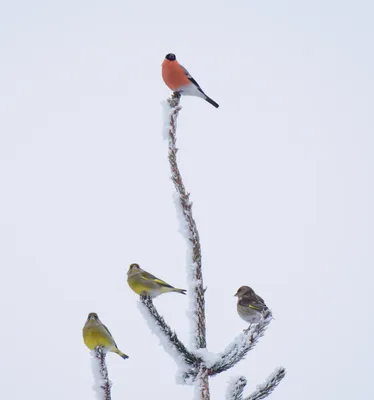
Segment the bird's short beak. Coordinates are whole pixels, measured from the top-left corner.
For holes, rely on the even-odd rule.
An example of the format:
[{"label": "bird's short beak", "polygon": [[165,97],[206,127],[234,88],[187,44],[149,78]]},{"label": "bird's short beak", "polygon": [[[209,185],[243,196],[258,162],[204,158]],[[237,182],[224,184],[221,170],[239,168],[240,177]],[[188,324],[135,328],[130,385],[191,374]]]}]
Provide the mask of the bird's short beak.
[{"label": "bird's short beak", "polygon": [[235,295],[234,293],[234,297],[235,297],[239,294],[238,293],[237,291]]}]

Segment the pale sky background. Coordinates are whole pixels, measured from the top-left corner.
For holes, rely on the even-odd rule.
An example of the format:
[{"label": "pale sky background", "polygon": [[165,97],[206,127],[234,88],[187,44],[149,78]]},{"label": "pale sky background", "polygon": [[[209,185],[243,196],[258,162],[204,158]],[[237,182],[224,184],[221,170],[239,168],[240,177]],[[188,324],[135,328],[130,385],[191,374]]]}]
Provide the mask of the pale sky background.
[{"label": "pale sky background", "polygon": [[[210,97],[220,104],[219,110],[198,98],[183,98],[178,130],[179,162],[187,188],[190,192],[202,242],[207,308],[208,350],[221,351],[246,325],[236,314],[236,289],[243,284],[252,286],[265,300],[276,318],[256,348],[237,367],[211,380],[212,400],[224,399],[228,378],[242,374],[248,378],[247,395],[279,365],[287,367],[288,375],[272,396],[273,400],[374,399],[374,388],[371,379],[374,366],[373,279],[373,138],[374,4],[370,1],[165,1],[22,1],[0,3],[0,263],[1,267],[0,306],[2,318],[0,370],[1,398],[13,400],[32,398],[40,400],[94,399],[90,356],[80,332],[89,312],[96,311],[111,331],[120,349],[131,357],[126,362],[113,353],[107,356],[113,399],[192,399],[193,388],[175,385],[176,364],[161,347],[137,309],[137,297],[128,287],[124,276],[132,261],[176,286],[186,287],[185,241],[178,231],[167,158],[167,142],[162,139],[162,101],[170,94],[159,74],[164,55],[173,51]],[[155,300],[158,311],[188,344],[187,297],[169,293]]]}]

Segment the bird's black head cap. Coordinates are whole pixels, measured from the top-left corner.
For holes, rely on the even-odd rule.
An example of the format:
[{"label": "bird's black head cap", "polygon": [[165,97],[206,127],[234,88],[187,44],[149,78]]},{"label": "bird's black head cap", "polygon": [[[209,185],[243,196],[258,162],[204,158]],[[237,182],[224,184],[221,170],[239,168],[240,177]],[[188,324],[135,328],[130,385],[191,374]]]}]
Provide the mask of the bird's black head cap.
[{"label": "bird's black head cap", "polygon": [[170,61],[175,61],[176,59],[176,58],[175,54],[171,53],[170,53],[168,54],[167,54],[165,58]]}]

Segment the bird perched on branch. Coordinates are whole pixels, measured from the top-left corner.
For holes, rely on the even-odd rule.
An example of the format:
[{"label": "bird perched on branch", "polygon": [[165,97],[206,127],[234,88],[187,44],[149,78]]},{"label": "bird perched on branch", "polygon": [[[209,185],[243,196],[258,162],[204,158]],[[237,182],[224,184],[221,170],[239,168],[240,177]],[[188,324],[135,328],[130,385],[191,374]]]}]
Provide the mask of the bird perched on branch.
[{"label": "bird perched on branch", "polygon": [[90,313],[85,324],[83,328],[83,334],[84,342],[89,349],[92,350],[99,346],[104,348],[105,350],[116,353],[124,359],[128,359],[128,356],[119,350],[110,332],[106,326],[102,323],[96,313]]},{"label": "bird perched on branch", "polygon": [[270,311],[261,297],[255,293],[253,289],[247,286],[241,286],[238,290],[234,296],[238,296],[237,309],[238,313],[241,318],[250,324],[249,330],[252,324],[260,322],[263,317]]},{"label": "bird perched on branch", "polygon": [[201,97],[202,98],[217,108],[220,106],[217,103],[206,95],[196,81],[182,65],[177,62],[175,54],[169,52],[166,56],[162,64],[162,76],[165,83],[172,91],[184,95]]},{"label": "bird perched on branch", "polygon": [[127,280],[130,287],[133,291],[139,295],[146,294],[153,298],[161,294],[169,292],[175,292],[183,294],[186,294],[186,290],[182,289],[175,288],[162,280],[147,272],[140,268],[139,264],[131,264],[127,273]]}]

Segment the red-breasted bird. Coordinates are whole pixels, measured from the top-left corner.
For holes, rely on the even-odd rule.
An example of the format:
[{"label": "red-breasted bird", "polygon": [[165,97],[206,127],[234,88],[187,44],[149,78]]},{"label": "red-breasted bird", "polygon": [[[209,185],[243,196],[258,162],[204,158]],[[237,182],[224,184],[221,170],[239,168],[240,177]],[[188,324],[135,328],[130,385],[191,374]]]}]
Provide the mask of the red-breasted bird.
[{"label": "red-breasted bird", "polygon": [[175,54],[169,52],[166,56],[162,64],[162,77],[165,83],[172,91],[185,95],[201,97],[218,109],[219,106],[216,102],[207,96],[196,81],[182,65],[177,62]]}]

